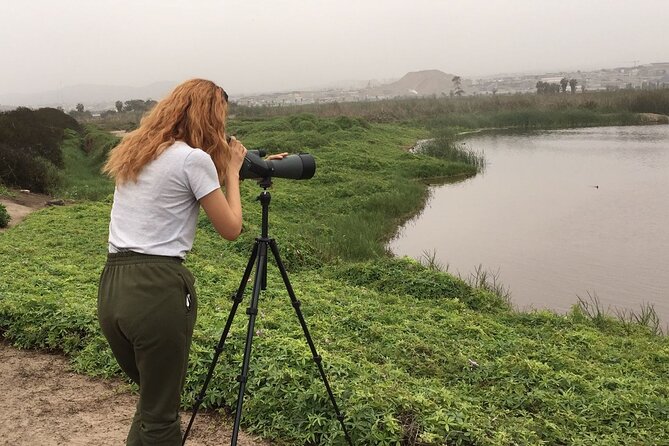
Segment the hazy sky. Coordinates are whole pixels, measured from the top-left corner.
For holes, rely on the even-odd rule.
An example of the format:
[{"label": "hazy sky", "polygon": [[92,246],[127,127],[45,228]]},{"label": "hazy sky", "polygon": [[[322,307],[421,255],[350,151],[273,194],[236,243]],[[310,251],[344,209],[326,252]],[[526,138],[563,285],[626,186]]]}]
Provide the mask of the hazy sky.
[{"label": "hazy sky", "polygon": [[211,78],[233,94],[318,86],[341,80],[385,79],[403,76],[406,72],[432,68],[468,77],[510,72],[612,67],[669,60],[669,1],[665,0],[324,0],[0,0],[0,94],[33,92],[80,84],[95,84],[140,86],[159,81],[179,81],[193,77]]}]

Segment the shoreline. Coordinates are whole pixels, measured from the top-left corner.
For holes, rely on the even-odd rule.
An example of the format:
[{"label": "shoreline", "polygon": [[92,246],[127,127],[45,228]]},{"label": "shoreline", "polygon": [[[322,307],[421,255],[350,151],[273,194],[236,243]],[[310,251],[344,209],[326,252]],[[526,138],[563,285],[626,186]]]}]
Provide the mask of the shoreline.
[{"label": "shoreline", "polygon": [[[516,127],[494,128],[483,128],[458,132],[456,141],[465,142],[469,136],[479,134],[497,134],[501,135],[516,134],[528,134],[554,132],[600,128],[623,127],[642,127],[669,124],[669,116],[657,114],[645,114],[652,115],[654,119],[642,124],[626,124],[585,126],[533,129],[525,129]],[[433,189],[450,184],[454,184],[475,177],[478,173],[471,175],[458,175],[450,177],[436,177],[434,182],[426,181],[427,193],[426,198],[420,208],[398,226],[393,234],[386,242],[387,251],[391,253],[394,258],[408,257],[424,264],[424,256],[416,257],[393,252],[390,248],[390,242],[401,235],[403,229],[412,219],[419,218],[429,203],[429,198]],[[615,304],[600,303],[597,299],[582,299],[577,296],[571,306],[579,306],[583,309],[593,310],[602,315],[616,321],[627,323],[648,311],[647,305],[642,302],[636,307],[628,307],[620,315]],[[535,308],[530,305],[524,308],[517,307],[512,298],[513,311],[517,313],[531,313],[537,311],[548,311],[558,316],[563,316],[571,310],[565,310],[546,307]],[[418,140],[410,149],[411,153],[420,153],[421,146],[436,138]],[[659,326],[659,336],[669,336],[669,320],[665,320]],[[448,274],[465,279],[461,274],[444,270]],[[651,312],[655,312],[650,305]],[[646,325],[652,328],[650,324]]]}]

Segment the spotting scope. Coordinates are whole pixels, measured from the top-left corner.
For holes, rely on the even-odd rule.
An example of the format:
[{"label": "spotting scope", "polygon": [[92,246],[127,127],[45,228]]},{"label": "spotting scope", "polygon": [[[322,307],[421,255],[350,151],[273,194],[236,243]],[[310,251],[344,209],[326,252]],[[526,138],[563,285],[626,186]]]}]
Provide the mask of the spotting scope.
[{"label": "spotting scope", "polygon": [[267,151],[262,150],[248,150],[241,168],[240,169],[240,179],[259,179],[272,177],[299,180],[312,178],[315,172],[316,166],[313,156],[307,153],[300,153],[287,156],[282,159],[270,160],[263,159]]}]

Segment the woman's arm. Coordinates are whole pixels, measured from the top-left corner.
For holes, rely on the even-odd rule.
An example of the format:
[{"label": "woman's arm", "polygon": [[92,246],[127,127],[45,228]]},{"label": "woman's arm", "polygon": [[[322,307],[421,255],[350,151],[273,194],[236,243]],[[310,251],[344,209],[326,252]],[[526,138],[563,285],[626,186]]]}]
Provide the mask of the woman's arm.
[{"label": "woman's arm", "polygon": [[242,224],[242,212],[239,185],[239,173],[246,151],[245,147],[237,140],[233,139],[229,145],[231,152],[231,158],[226,171],[225,180],[225,196],[220,188],[213,191],[200,199],[200,203],[217,232],[223,237],[228,240],[235,240],[241,232]]}]

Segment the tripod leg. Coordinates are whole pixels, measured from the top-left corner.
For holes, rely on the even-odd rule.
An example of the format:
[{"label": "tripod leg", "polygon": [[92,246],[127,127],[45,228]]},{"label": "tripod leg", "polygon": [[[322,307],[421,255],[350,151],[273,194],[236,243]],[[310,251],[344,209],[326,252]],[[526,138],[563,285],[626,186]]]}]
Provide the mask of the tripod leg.
[{"label": "tripod leg", "polygon": [[322,358],[318,354],[308,329],[307,325],[300,308],[301,303],[296,297],[288,277],[287,272],[281,260],[275,240],[272,238],[269,242],[271,250],[275,258],[283,280],[301,326],[315,362],[319,370],[323,382],[326,388],[327,392],[343,431],[348,444],[352,446],[352,442],[344,422],[344,416],[341,414],[323,368],[322,365]]},{"label": "tripod leg", "polygon": [[191,417],[182,439],[182,446],[184,445],[200,406],[204,398],[216,365],[221,354],[237,309],[243,298],[245,289],[258,253],[258,242],[256,241],[249,260],[237,291],[233,297],[233,305],[228,316],[222,335],[215,349],[215,353],[211,363],[203,386],[195,401]]},{"label": "tripod leg", "polygon": [[249,321],[243,358],[243,362],[241,374],[236,378],[240,382],[235,416],[231,441],[231,446],[236,446],[240,425],[243,401],[248,373],[255,322],[258,311],[258,306],[259,296],[262,288],[267,266],[267,240],[261,240],[257,242],[258,250],[258,254],[252,296],[250,305],[246,311],[249,316]]}]

